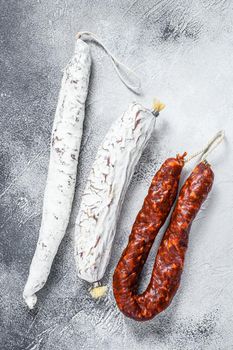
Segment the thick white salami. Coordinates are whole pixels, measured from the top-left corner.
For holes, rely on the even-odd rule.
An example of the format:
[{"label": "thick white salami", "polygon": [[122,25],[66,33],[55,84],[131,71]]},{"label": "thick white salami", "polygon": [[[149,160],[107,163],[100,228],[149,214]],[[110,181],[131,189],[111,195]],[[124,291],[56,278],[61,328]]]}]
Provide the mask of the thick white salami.
[{"label": "thick white salami", "polygon": [[37,247],[31,264],[28,279],[24,291],[23,296],[29,308],[33,308],[37,300],[36,293],[43,287],[47,280],[55,256],[61,241],[64,236],[69,221],[75,189],[77,166],[82,135],[85,109],[85,103],[87,95],[91,63],[91,57],[88,45],[83,41],[78,39],[76,43],[75,51],[74,55],[66,67],[64,71],[54,122],[52,134],[49,166],[47,180],[44,197],[42,220]]},{"label": "thick white salami", "polygon": [[[75,236],[75,256],[78,273],[80,278],[92,283],[101,280],[104,274],[110,258],[112,245],[115,234],[117,221],[125,194],[137,163],[154,129],[157,115],[164,106],[158,102],[153,112],[143,107],[139,104],[133,102],[126,111],[112,126],[108,132],[102,144],[99,148],[86,185],[82,198],[79,213],[76,221]],[[104,288],[100,293],[100,288],[91,294],[95,297],[105,291],[105,287],[101,287]]]}]

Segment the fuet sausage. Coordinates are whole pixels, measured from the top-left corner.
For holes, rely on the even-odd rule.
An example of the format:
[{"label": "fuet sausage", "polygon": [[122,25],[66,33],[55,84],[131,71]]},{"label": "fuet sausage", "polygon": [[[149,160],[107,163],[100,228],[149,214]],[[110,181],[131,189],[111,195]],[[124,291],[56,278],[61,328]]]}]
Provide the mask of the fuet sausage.
[{"label": "fuet sausage", "polygon": [[99,148],[83,193],[78,216],[76,221],[75,240],[75,257],[77,266],[78,276],[82,279],[92,283],[94,288],[91,291],[91,295],[95,298],[101,297],[107,290],[106,286],[101,286],[100,281],[104,275],[109,261],[114,238],[116,230],[117,221],[125,194],[133,174],[136,165],[145,147],[155,128],[156,118],[164,105],[156,101],[153,112],[137,103],[130,104],[129,108],[116,120],[108,132]]},{"label": "fuet sausage", "polygon": [[64,70],[60,93],[53,126],[51,142],[49,167],[45,191],[44,195],[42,219],[38,242],[36,248],[31,264],[28,278],[24,289],[23,296],[25,301],[30,309],[34,307],[37,301],[36,293],[45,285],[55,256],[66,231],[70,216],[75,188],[78,159],[82,135],[85,112],[85,103],[88,91],[90,71],[91,69],[91,56],[89,46],[83,41],[79,39],[76,42],[75,53]]},{"label": "fuet sausage", "polygon": [[[112,60],[118,75],[124,84],[130,89],[138,93],[140,92],[140,81],[131,70],[117,60],[96,37],[94,34],[87,32],[79,32],[77,38],[75,52],[64,71],[53,127],[50,154],[50,159],[46,186],[44,195],[42,221],[37,246],[31,264],[28,278],[24,289],[23,296],[29,308],[33,308],[37,301],[36,293],[45,285],[55,256],[66,231],[70,216],[75,189],[78,159],[83,130],[83,123],[85,115],[85,104],[88,92],[91,67],[91,53],[89,47],[81,38],[85,35],[99,43],[110,56]],[[130,84],[133,78],[134,85]]]},{"label": "fuet sausage", "polygon": [[155,176],[141,210],[138,215],[132,229],[128,244],[122,255],[115,270],[113,278],[113,288],[115,299],[120,310],[127,316],[139,321],[145,321],[150,319],[167,308],[171,302],[179,286],[184,264],[185,253],[187,248],[189,232],[193,221],[201,206],[211,189],[213,183],[214,175],[209,164],[205,161],[199,163],[185,182],[181,190],[168,227],[165,233],[159,248],[154,265],[151,280],[146,290],[140,295],[136,294],[136,290],[140,273],[146,260],[154,240],[160,228],[164,222],[169,212],[177,190],[179,175],[183,164],[181,158],[177,158],[177,162],[179,166],[174,167],[174,160],[167,160]]}]

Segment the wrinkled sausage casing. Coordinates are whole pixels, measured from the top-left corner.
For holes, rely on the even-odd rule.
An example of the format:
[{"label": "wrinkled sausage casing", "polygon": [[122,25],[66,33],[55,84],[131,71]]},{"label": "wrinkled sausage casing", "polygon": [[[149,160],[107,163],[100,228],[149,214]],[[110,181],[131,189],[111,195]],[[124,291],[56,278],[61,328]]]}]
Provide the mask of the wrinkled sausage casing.
[{"label": "wrinkled sausage casing", "polygon": [[141,310],[135,295],[138,279],[149,252],[156,236],[166,219],[175,200],[177,194],[180,176],[182,170],[184,165],[184,155],[173,158],[169,158],[164,162],[159,170],[155,175],[152,182],[142,208],[138,214],[130,235],[128,244],[116,268],[113,279],[113,288],[115,297],[120,310],[131,317],[132,310],[134,310],[133,317],[135,312],[140,314]]},{"label": "wrinkled sausage casing", "polygon": [[[145,321],[150,319],[165,309],[171,302],[179,286],[184,263],[185,254],[188,243],[188,237],[191,225],[202,204],[206,198],[212,186],[214,176],[209,164],[205,162],[201,162],[193,171],[184,184],[181,190],[169,224],[159,248],[154,265],[150,282],[146,290],[141,294],[136,294],[139,276],[141,272],[155,238],[160,228],[163,224],[169,212],[177,190],[179,175],[170,172],[170,176],[165,172],[173,168],[168,165],[175,160],[167,160],[155,176],[150,187],[149,191],[142,208],[137,217],[132,229],[128,244],[122,255],[114,273],[113,280],[113,288],[115,299],[120,310],[127,316],[139,321]],[[178,172],[181,171],[182,166],[176,168]]]}]

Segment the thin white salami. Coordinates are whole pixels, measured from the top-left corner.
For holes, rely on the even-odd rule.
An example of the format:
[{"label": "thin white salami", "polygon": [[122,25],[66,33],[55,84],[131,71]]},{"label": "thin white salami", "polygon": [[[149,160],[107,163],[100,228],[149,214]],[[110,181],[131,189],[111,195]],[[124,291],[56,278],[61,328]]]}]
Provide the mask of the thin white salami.
[{"label": "thin white salami", "polygon": [[[110,257],[112,245],[116,230],[116,225],[126,191],[133,174],[136,165],[155,127],[156,117],[164,106],[160,103],[157,103],[153,112],[143,107],[137,103],[132,103],[126,111],[112,126],[108,132],[102,144],[99,148],[89,176],[87,182],[86,187],[82,196],[79,213],[76,221],[75,236],[75,256],[78,274],[80,278],[96,285],[102,278],[106,270]],[[97,297],[106,291],[106,287],[94,288],[92,293],[93,297]]]},{"label": "thin white salami", "polygon": [[91,63],[91,57],[89,47],[84,41],[78,39],[76,43],[75,51],[74,55],[66,67],[64,71],[54,122],[51,141],[50,158],[47,180],[44,197],[42,220],[37,247],[31,264],[28,279],[24,291],[23,296],[29,308],[33,308],[37,300],[36,294],[45,284],[49,275],[53,260],[56,254],[61,241],[64,236],[69,220],[75,188],[78,159],[83,128],[83,124],[85,109],[85,103],[87,95]]}]

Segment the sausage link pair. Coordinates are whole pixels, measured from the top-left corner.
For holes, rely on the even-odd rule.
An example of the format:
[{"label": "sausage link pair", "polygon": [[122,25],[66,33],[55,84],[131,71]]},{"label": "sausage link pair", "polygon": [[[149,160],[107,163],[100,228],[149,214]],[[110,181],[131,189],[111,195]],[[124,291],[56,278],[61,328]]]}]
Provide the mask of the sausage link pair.
[{"label": "sausage link pair", "polygon": [[140,295],[136,293],[139,277],[152,245],[171,208],[175,198],[181,171],[184,164],[183,157],[175,159],[167,159],[153,179],[147,196],[133,226],[129,241],[115,270],[113,278],[113,290],[116,301],[119,308],[125,315],[139,321],[145,321],[150,319],[167,308],[171,302],[179,286],[184,263],[185,254],[188,243],[188,236],[192,223],[202,204],[206,198],[212,186],[214,176],[209,164],[206,162],[201,162],[194,170],[186,181],[181,190],[168,227],[165,233],[159,248],[154,265],[150,282],[145,292]]}]

